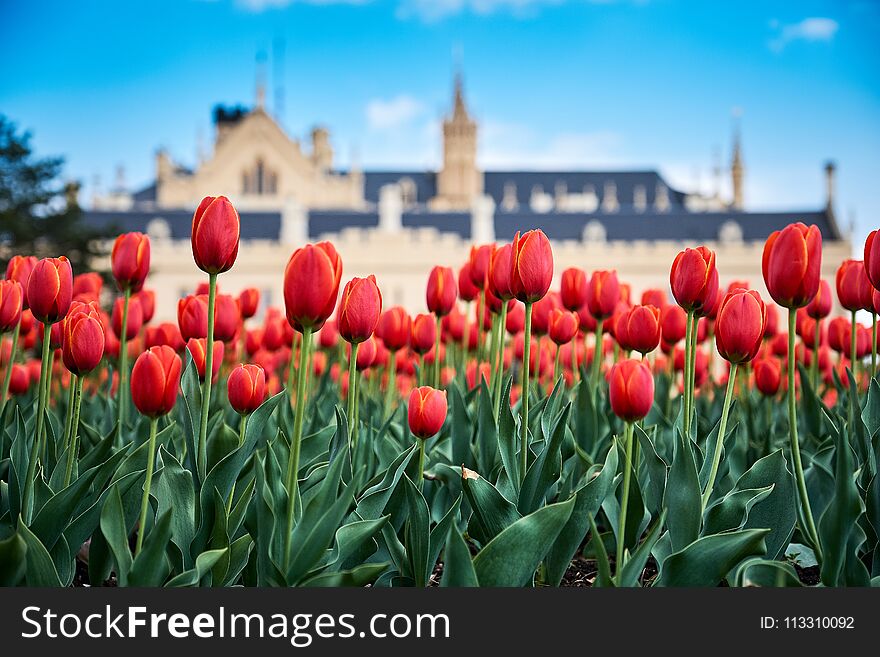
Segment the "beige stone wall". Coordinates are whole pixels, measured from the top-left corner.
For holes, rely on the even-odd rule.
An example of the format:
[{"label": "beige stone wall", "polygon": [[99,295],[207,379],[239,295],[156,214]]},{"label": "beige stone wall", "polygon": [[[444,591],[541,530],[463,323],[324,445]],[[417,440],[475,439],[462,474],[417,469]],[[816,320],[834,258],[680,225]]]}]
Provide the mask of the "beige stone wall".
[{"label": "beige stone wall", "polygon": [[[353,276],[376,275],[386,306],[402,304],[411,312],[425,312],[424,290],[429,271],[436,264],[451,266],[457,271],[468,257],[470,244],[454,235],[442,234],[429,228],[391,233],[375,230],[349,229],[337,234],[324,236],[335,244],[343,260],[343,283]],[[617,269],[621,280],[632,284],[633,298],[637,302],[642,290],[651,287],[668,288],[669,270],[676,254],[686,246],[697,246],[678,242],[607,242],[580,243],[571,241],[554,243],[555,276],[554,288],[558,287],[559,276],[565,268],[575,266],[590,271],[598,269]],[[288,259],[295,247],[271,242],[250,241],[241,243],[238,260],[232,270],[219,276],[221,292],[236,294],[245,287],[258,287],[269,303],[283,307],[283,272]],[[147,285],[157,292],[156,320],[176,321],[176,300],[208,277],[193,264],[190,241],[175,242],[154,241],[152,247],[152,269]],[[761,272],[762,243],[705,243],[716,252],[721,284],[725,287],[731,280],[746,280],[768,300]],[[825,245],[822,274],[833,285],[835,272],[841,261],[851,256],[851,246],[847,241]]]}]

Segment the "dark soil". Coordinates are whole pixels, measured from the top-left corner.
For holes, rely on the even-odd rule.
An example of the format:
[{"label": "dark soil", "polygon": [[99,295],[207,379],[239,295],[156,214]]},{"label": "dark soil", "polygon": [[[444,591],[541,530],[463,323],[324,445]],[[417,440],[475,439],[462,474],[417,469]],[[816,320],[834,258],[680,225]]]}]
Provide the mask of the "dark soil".
[{"label": "dark soil", "polygon": [[802,584],[806,586],[814,586],[819,584],[820,580],[820,569],[818,565],[805,568],[800,567],[796,564],[793,564],[795,569]]}]

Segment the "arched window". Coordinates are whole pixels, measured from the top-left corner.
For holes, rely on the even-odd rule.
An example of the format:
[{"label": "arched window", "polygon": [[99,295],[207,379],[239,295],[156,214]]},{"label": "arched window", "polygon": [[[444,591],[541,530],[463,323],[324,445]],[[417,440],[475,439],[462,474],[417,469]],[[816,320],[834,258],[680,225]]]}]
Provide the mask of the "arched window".
[{"label": "arched window", "polygon": [[243,172],[242,177],[242,189],[244,194],[261,195],[273,195],[277,194],[278,188],[278,177],[276,172],[267,168],[263,159],[259,158],[251,169]]}]

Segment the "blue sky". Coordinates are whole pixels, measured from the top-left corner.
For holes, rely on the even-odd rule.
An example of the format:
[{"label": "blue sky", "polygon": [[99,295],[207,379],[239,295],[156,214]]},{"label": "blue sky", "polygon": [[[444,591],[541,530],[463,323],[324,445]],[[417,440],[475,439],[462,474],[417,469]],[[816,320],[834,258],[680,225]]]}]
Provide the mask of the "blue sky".
[{"label": "blue sky", "polygon": [[[107,188],[119,163],[132,187],[148,182],[153,174],[153,151],[161,144],[183,163],[194,163],[200,134],[205,147],[211,142],[210,108],[217,102],[253,103],[257,52],[268,53],[269,108],[275,110],[273,89],[282,80],[285,100],[280,122],[294,136],[303,138],[316,122],[329,127],[340,165],[355,159],[365,166],[435,168],[440,158],[439,122],[449,105],[455,54],[462,64],[469,107],[480,122],[480,161],[491,168],[659,168],[677,187],[712,189],[716,152],[726,168],[729,158],[733,108],[740,108],[746,168],[746,203],[751,208],[815,208],[823,203],[822,164],[830,157],[839,163],[838,212],[843,226],[856,216],[858,240],[880,223],[880,52],[875,42],[880,24],[880,3],[860,1],[740,2],[519,0],[154,0],[150,2],[96,2],[1,2],[0,15],[0,110],[33,133],[39,153],[66,155],[68,174],[90,185],[97,174]],[[272,51],[284,41],[283,80],[273,74]]]}]

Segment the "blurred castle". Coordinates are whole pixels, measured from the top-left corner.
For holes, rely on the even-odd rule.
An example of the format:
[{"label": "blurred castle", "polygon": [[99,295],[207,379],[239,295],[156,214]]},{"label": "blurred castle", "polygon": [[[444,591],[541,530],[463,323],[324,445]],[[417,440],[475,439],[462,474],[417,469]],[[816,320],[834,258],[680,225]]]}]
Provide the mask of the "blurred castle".
[{"label": "blurred castle", "polygon": [[331,239],[342,254],[346,277],[375,273],[389,305],[402,304],[414,311],[424,308],[424,283],[433,264],[461,266],[472,243],[509,241],[517,230],[541,228],[554,243],[557,273],[570,266],[592,269],[617,269],[635,292],[665,284],[674,255],[686,245],[704,243],[716,250],[722,281],[744,279],[763,290],[760,267],[763,242],[770,233],[795,220],[818,225],[825,243],[824,276],[832,278],[839,262],[850,255],[849,239],[838,228],[834,212],[834,164],[826,164],[826,202],[824,207],[803,211],[750,213],[744,209],[744,166],[739,134],[735,133],[730,169],[732,197],[675,190],[655,171],[481,171],[478,165],[478,125],[467,109],[460,78],[456,77],[451,114],[443,122],[443,161],[440,171],[335,170],[329,132],[323,127],[313,128],[308,149],[287,135],[266,110],[260,86],[254,108],[217,106],[214,111],[214,152],[193,171],[175,163],[164,149],[157,152],[155,182],[133,193],[120,184],[108,194],[95,196],[85,221],[150,234],[153,246],[151,284],[159,296],[158,314],[173,320],[176,298],[192,290],[204,276],[192,264],[189,241],[193,210],[205,195],[227,194],[240,212],[242,245],[236,266],[221,278],[221,288],[233,293],[246,286],[260,287],[265,303],[282,304],[282,272],[292,250],[309,241]]}]

